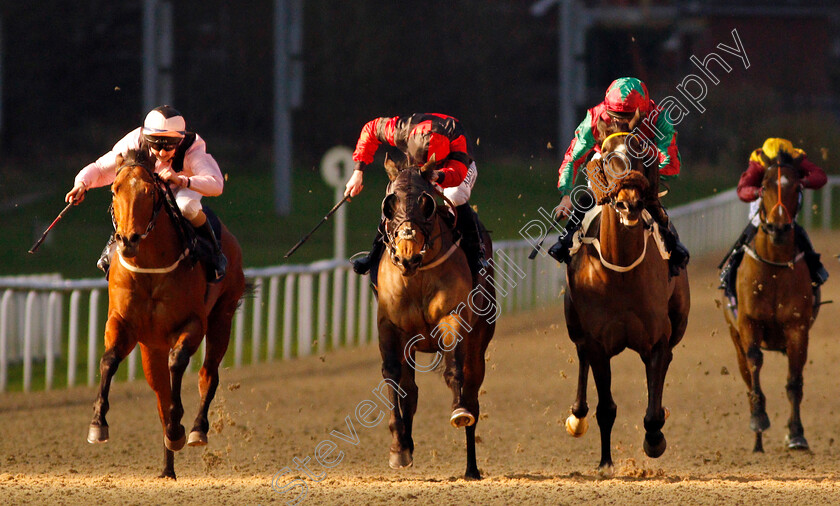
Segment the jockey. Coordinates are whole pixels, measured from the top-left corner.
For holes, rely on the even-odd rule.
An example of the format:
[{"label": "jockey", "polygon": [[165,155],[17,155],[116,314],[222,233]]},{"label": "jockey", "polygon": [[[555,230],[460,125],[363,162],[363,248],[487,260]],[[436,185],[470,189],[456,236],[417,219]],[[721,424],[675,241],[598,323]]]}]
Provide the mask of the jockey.
[{"label": "jockey", "polygon": [[[473,274],[490,265],[486,260],[477,217],[468,202],[477,177],[477,170],[464,129],[457,119],[448,115],[424,113],[403,117],[381,117],[368,122],[362,129],[353,157],[355,169],[346,185],[345,196],[353,197],[359,194],[363,187],[363,176],[366,165],[371,163],[380,144],[384,142],[401,150],[413,165],[422,166],[434,157],[437,177],[434,183],[443,188],[443,194],[456,206],[457,226],[463,238],[461,243]],[[383,239],[383,228],[380,224],[369,255],[353,261],[354,272],[364,275],[377,265],[385,247]]]},{"label": "jockey", "polygon": [[[566,152],[559,169],[558,189],[563,196],[557,210],[558,217],[566,218],[572,215],[557,243],[550,248],[548,253],[559,262],[568,262],[570,258],[569,250],[574,233],[580,226],[583,216],[588,209],[579,209],[573,205],[570,196],[578,169],[593,150],[600,154],[602,139],[597,127],[598,121],[630,123],[638,111],[640,121],[634,130],[634,134],[655,145],[658,157],[659,174],[661,179],[676,178],[680,171],[680,157],[676,143],[676,132],[663,110],[650,99],[646,85],[637,78],[625,77],[614,80],[608,88],[603,102],[588,110],[584,119],[576,129],[575,136]],[[659,226],[666,248],[670,254],[669,266],[672,275],[676,275],[679,269],[685,267],[689,259],[689,252],[680,242],[675,230],[670,226],[669,218],[656,195],[646,207]]]},{"label": "jockey", "polygon": [[[721,265],[720,286],[726,296],[734,300],[736,293],[736,273],[744,253],[743,246],[749,243],[754,237],[760,224],[759,209],[763,176],[766,169],[766,159],[775,160],[780,152],[785,152],[799,161],[800,181],[802,187],[810,189],[819,189],[827,183],[827,177],[823,169],[809,160],[803,150],[795,148],[789,140],[781,138],[767,138],[761,147],[752,152],[747,169],[742,173],[737,188],[737,194],[742,201],[751,203],[750,210],[750,221]],[[804,228],[794,221],[795,239],[796,246],[804,255],[804,259],[809,269],[813,285],[820,286],[827,280],[828,274],[820,260],[820,254],[816,253]]]},{"label": "jockey", "polygon": [[[142,127],[134,129],[117,142],[111,150],[82,169],[75,178],[74,185],[65,198],[66,202],[82,203],[88,189],[113,184],[120,160],[129,150],[146,150],[156,158],[155,172],[173,188],[177,204],[183,216],[189,220],[199,236],[205,238],[213,247],[212,267],[215,271],[215,283],[224,277],[227,260],[221,250],[220,245],[202,209],[200,201],[202,196],[218,196],[223,192],[224,180],[217,162],[206,150],[206,143],[197,133],[187,132],[184,117],[171,106],[162,105],[147,113]],[[97,264],[107,275],[115,241],[112,234]]]}]

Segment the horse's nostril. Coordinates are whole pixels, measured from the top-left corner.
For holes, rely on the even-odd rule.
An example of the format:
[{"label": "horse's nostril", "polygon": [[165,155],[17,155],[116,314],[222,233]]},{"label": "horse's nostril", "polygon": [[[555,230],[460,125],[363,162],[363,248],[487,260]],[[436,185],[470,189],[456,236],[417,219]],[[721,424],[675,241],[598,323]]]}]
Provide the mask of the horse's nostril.
[{"label": "horse's nostril", "polygon": [[140,241],[140,235],[136,233],[135,233],[131,236],[130,241],[130,242],[134,244]]},{"label": "horse's nostril", "polygon": [[411,263],[417,265],[419,265],[422,261],[423,256],[419,254],[415,254],[411,259]]}]

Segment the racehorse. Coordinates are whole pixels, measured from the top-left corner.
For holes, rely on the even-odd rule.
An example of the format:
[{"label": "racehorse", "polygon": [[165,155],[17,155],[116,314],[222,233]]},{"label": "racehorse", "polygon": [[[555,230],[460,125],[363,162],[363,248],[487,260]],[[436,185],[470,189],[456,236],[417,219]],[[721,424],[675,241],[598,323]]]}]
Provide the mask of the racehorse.
[{"label": "racehorse", "polygon": [[809,449],[800,417],[800,408],[803,392],[803,370],[806,360],[810,328],[815,320],[819,292],[812,289],[810,274],[801,252],[797,252],[794,237],[794,220],[799,209],[801,185],[796,161],[783,152],[775,161],[767,160],[767,168],[763,178],[759,211],[760,225],[752,244],[745,245],[746,254],[738,271],[736,287],[738,298],[737,316],[729,304],[723,303],[724,313],[736,351],[740,372],[747,386],[751,412],[750,427],[756,434],[754,452],[763,452],[762,434],[770,426],[759,378],[763,360],[762,349],[782,352],[788,356],[788,374],[786,388],[791,407],[786,443],[789,449]]},{"label": "racehorse", "polygon": [[186,227],[182,225],[174,203],[167,202],[167,190],[164,183],[154,174],[154,160],[143,152],[129,151],[119,166],[112,188],[112,210],[117,248],[108,283],[109,303],[105,334],[105,349],[100,362],[101,380],[87,439],[92,443],[108,442],[109,434],[106,418],[111,380],[122,360],[139,344],[146,378],[157,397],[157,406],[164,433],[164,468],[160,476],[175,479],[174,452],[182,449],[187,439],[181,421],[184,411],[181,399],[182,378],[190,359],[206,334],[206,352],[199,376],[200,407],[188,440],[190,447],[207,445],[208,410],[219,382],[218,369],[228,346],[232,319],[245,289],[241,250],[234,236],[222,225],[221,243],[228,262],[227,274],[219,284],[208,284],[201,266],[190,261],[183,237]]},{"label": "racehorse", "polygon": [[642,214],[647,198],[651,198],[651,182],[658,179],[658,163],[649,170],[636,154],[645,152],[629,132],[614,131],[615,125],[600,124],[604,132],[601,159],[590,161],[587,168],[597,204],[601,204],[600,225],[595,220],[577,253],[572,258],[567,268],[567,290],[564,297],[566,323],[570,339],[575,344],[579,361],[579,370],[576,399],[566,422],[567,432],[578,438],[586,432],[588,407],[586,399],[588,375],[591,366],[598,395],[596,414],[601,436],[601,456],[598,474],[608,478],[614,473],[611,452],[611,431],[618,411],[611,392],[610,359],[627,348],[637,351],[645,365],[648,393],[648,405],[644,419],[645,435],[643,449],[652,458],[661,457],[667,446],[662,430],[668,412],[662,405],[663,388],[673,349],[682,338],[686,328],[690,302],[687,272],[684,268],[674,277],[669,276],[668,264],[654,243],[654,233],[644,221]]},{"label": "racehorse", "polygon": [[[415,370],[430,371],[443,361],[445,365],[444,378],[453,395],[450,423],[456,428],[465,427],[467,451],[466,479],[481,479],[475,456],[475,432],[480,413],[478,396],[485,372],[485,352],[495,330],[495,315],[488,314],[495,303],[492,266],[479,273],[474,283],[465,255],[454,239],[452,227],[445,223],[445,210],[437,208],[434,196],[438,191],[431,182],[435,175],[433,158],[422,168],[399,166],[386,158],[385,166],[390,180],[389,193],[382,203],[388,259],[380,262],[378,269],[378,325],[383,381],[391,386],[389,390],[391,444],[389,462],[391,468],[398,469],[413,465],[412,425],[417,406],[418,390],[415,381]],[[414,359],[417,351],[436,354],[432,366],[418,366]],[[482,230],[487,257],[492,259],[492,245],[488,233]]]}]

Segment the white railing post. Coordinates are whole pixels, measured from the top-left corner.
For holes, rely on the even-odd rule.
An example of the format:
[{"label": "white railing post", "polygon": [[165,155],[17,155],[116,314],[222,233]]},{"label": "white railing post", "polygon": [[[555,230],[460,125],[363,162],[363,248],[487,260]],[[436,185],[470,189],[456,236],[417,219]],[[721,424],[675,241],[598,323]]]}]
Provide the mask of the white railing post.
[{"label": "white railing post", "polygon": [[298,356],[309,356],[312,351],[312,318],[313,296],[313,278],[311,274],[302,274],[299,276],[298,299],[298,309],[297,313],[298,325],[298,329],[297,333],[298,339]]},{"label": "white railing post", "polygon": [[367,344],[369,341],[369,316],[370,304],[369,300],[371,291],[369,281],[368,279],[362,279],[360,284],[359,303],[359,334],[358,341],[359,345]]},{"label": "white railing post", "polygon": [[357,302],[358,293],[357,286],[358,276],[352,271],[347,271],[347,288],[346,292],[347,298],[346,304],[345,337],[345,346],[353,345],[357,342],[355,328],[356,330]]},{"label": "white railing post", "polygon": [[333,281],[331,330],[332,350],[338,349],[341,345],[341,332],[343,317],[343,309],[345,306],[344,294],[345,296],[344,285],[345,274],[343,269],[339,267],[332,270]]},{"label": "white railing post", "polygon": [[95,374],[97,363],[97,345],[99,332],[98,328],[100,289],[93,289],[90,294],[88,332],[87,377],[87,384],[90,386],[95,384]]},{"label": "white railing post", "polygon": [[48,300],[47,323],[45,334],[45,364],[46,368],[45,373],[45,390],[51,390],[54,377],[55,352],[57,337],[60,331],[61,325],[60,319],[61,315],[60,307],[61,293],[54,291],[50,293]]},{"label": "white railing post", "polygon": [[277,334],[279,315],[278,309],[279,301],[279,276],[271,276],[269,283],[268,322],[267,323],[267,361],[273,361],[275,358]]},{"label": "white railing post", "polygon": [[261,350],[262,324],[263,290],[263,277],[255,278],[254,285],[255,291],[253,304],[252,333],[252,349],[251,364],[258,364]]},{"label": "white railing post", "polygon": [[25,310],[25,320],[23,358],[23,390],[28,393],[31,389],[32,375],[32,350],[34,337],[35,313],[35,306],[37,302],[38,294],[34,291],[30,291],[26,297]]},{"label": "white railing post", "polygon": [[325,270],[318,274],[318,300],[317,317],[316,338],[319,353],[326,351],[328,347],[327,344],[328,297],[329,271]]},{"label": "white railing post", "polygon": [[[822,219],[822,230],[831,230],[831,225],[832,211],[831,207],[832,197],[832,184],[826,184],[822,190],[822,195],[820,212]],[[805,210],[810,212],[810,208]]]},{"label": "white railing post", "polygon": [[283,343],[282,358],[285,360],[292,358],[293,324],[294,294],[295,276],[292,274],[288,274],[285,280],[284,291],[284,310]]},{"label": "white railing post", "polygon": [[9,340],[8,337],[8,328],[10,321],[10,308],[13,298],[13,290],[5,290],[0,304],[0,392],[5,392],[8,385],[8,355],[7,353]]},{"label": "white railing post", "polygon": [[74,386],[76,376],[78,343],[79,337],[79,315],[81,294],[80,290],[73,290],[70,299],[70,310],[68,326],[68,333],[67,384],[68,388]]},{"label": "white railing post", "polygon": [[244,347],[244,341],[246,310],[246,300],[243,299],[235,315],[235,332],[234,355],[234,367],[238,368],[242,366]]},{"label": "white railing post", "polygon": [[128,376],[127,374],[128,381],[133,381],[137,376],[138,357],[141,353],[139,344],[136,344],[133,350],[129,353],[127,363],[128,361]]}]

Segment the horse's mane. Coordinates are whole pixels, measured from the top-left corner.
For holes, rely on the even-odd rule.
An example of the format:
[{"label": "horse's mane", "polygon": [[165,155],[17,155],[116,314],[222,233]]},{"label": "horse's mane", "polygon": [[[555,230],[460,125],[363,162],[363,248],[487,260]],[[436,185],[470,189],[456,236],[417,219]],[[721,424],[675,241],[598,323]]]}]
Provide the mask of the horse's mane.
[{"label": "horse's mane", "polygon": [[152,160],[147,150],[139,149],[129,149],[125,154],[122,165],[124,166],[133,165],[144,166],[142,167],[150,168]]}]

